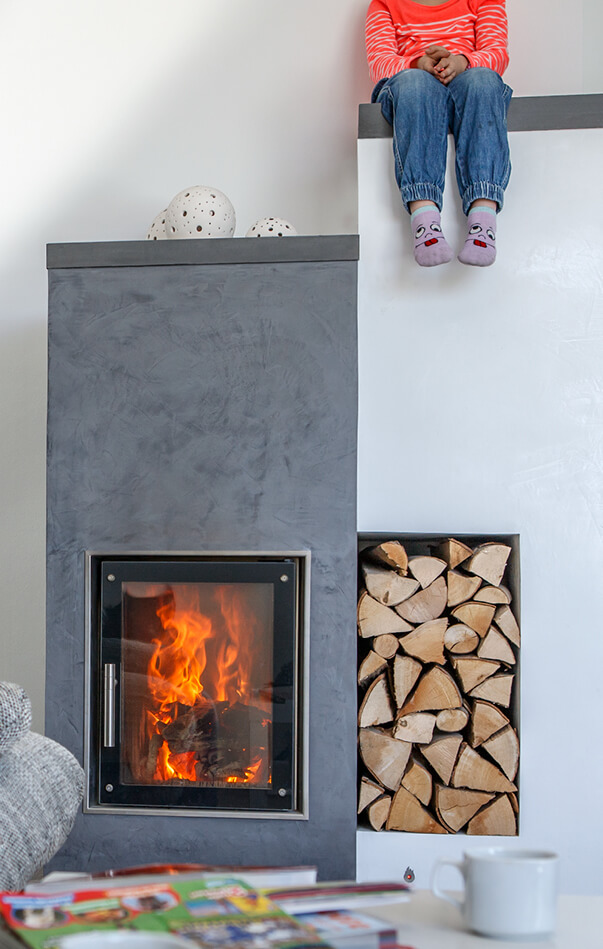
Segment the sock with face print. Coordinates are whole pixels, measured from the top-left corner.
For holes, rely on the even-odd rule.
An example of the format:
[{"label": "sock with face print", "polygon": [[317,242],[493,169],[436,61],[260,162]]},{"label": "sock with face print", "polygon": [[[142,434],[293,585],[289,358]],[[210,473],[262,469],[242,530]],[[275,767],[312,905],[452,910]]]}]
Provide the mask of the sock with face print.
[{"label": "sock with face print", "polygon": [[479,206],[469,210],[468,218],[468,234],[462,250],[458,257],[459,261],[465,264],[476,266],[490,266],[496,258],[496,227],[497,215],[495,210],[487,207]]},{"label": "sock with face print", "polygon": [[434,204],[416,209],[411,216],[411,224],[414,241],[414,253],[415,259],[420,266],[430,267],[449,262],[453,258],[453,253],[442,233],[439,210]]}]

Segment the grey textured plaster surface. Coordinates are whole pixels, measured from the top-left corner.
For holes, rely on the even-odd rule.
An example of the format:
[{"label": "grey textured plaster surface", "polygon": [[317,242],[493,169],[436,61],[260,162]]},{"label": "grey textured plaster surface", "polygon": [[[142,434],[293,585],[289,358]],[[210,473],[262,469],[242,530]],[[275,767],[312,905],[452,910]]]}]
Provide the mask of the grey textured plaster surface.
[{"label": "grey textured plaster surface", "polygon": [[50,271],[49,328],[47,647],[47,733],[83,760],[84,680],[84,556],[86,550],[312,550],[310,630],[309,820],[80,814],[70,838],[51,867],[83,870],[167,860],[257,864],[318,864],[321,879],[354,878],[356,837],[356,437],[357,403],[356,262],[336,262],[62,269]]},{"label": "grey textured plaster surface", "polygon": [[[511,101],[508,117],[508,131],[534,131],[567,129],[598,128],[603,126],[603,94],[583,94],[585,95],[526,97],[514,97]],[[368,103],[359,105],[358,137],[362,139],[391,137],[392,131],[388,122],[383,118],[379,104]]]}]

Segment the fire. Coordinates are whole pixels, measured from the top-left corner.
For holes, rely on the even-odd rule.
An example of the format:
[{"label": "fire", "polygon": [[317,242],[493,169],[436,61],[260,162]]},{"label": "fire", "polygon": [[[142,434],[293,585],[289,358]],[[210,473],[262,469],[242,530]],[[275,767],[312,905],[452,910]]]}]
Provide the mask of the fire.
[{"label": "fire", "polygon": [[[266,750],[270,719],[263,700],[253,693],[251,683],[257,623],[238,585],[177,584],[161,594],[156,612],[163,632],[152,640],[153,650],[147,669],[149,703],[146,716],[149,748],[158,748],[153,781],[246,784],[270,781]],[[230,739],[231,732],[241,720],[243,729],[255,735],[249,751]],[[212,596],[209,602],[206,588],[201,601],[201,586],[211,586]],[[231,774],[226,765],[232,759]]]},{"label": "fire", "polygon": [[245,775],[243,779],[237,776],[230,776],[226,778],[227,783],[252,783],[263,763],[260,757],[255,763],[245,770]]},{"label": "fire", "polygon": [[178,754],[171,754],[168,743],[164,741],[158,753],[158,765],[154,777],[161,780],[165,777],[173,779],[178,778],[196,781],[196,757],[194,752],[186,752]]}]

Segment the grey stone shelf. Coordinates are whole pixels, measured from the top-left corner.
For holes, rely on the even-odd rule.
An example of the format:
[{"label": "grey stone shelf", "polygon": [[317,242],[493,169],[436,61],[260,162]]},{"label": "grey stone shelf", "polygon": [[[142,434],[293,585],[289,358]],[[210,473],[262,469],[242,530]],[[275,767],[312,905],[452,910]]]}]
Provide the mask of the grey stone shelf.
[{"label": "grey stone shelf", "polygon": [[[585,94],[581,95],[529,97],[516,97],[511,100],[508,118],[508,131],[533,131],[594,128],[603,127],[603,94]],[[358,138],[363,139],[392,137],[391,125],[383,118],[379,104],[360,104],[359,109]]]},{"label": "grey stone shelf", "polygon": [[55,243],[47,245],[47,266],[48,270],[80,268],[169,266],[188,265],[251,264],[334,261],[354,261],[359,259],[359,236],[351,235],[296,236],[281,238],[239,238],[101,242]]}]

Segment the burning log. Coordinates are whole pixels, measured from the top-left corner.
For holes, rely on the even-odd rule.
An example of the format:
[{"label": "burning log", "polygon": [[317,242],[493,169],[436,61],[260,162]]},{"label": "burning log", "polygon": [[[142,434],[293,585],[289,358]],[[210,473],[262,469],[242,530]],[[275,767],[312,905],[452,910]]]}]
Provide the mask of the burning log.
[{"label": "burning log", "polygon": [[164,753],[168,772],[171,767],[175,772],[167,778],[170,784],[194,781],[199,783],[220,782],[238,783],[247,781],[259,762],[266,758],[266,750],[270,744],[269,724],[263,709],[241,703],[213,702],[203,698],[191,708],[178,703],[174,709],[174,719],[166,723],[157,722],[157,732],[150,737],[146,775],[157,779],[160,757]]}]

